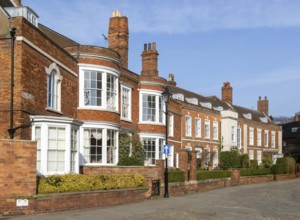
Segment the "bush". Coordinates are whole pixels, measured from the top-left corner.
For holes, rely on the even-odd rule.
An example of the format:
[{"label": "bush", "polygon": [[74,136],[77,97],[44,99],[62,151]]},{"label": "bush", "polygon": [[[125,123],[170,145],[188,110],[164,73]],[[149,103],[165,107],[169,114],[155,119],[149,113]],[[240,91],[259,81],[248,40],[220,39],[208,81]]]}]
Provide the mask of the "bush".
[{"label": "bush", "polygon": [[249,167],[249,168],[256,169],[258,168],[258,161],[256,160],[250,160]]},{"label": "bush", "polygon": [[246,168],[244,169],[240,169],[240,176],[253,176],[264,175],[268,175],[272,173],[270,168],[261,168],[257,169],[253,168]]},{"label": "bush", "polygon": [[[126,131],[122,131],[119,135],[119,158],[118,165],[121,166],[143,166],[144,164],[144,156],[145,158],[144,152],[144,148],[140,141],[139,136],[134,134],[132,138]],[[130,154],[130,147],[132,152],[131,157]]]},{"label": "bush", "polygon": [[273,165],[273,163],[272,158],[268,157],[264,158],[263,161],[264,167],[269,168]]},{"label": "bush", "polygon": [[168,181],[171,182],[184,182],[185,180],[185,172],[180,170],[181,169],[176,169],[172,170],[169,170],[168,175]]},{"label": "bush", "polygon": [[231,171],[225,170],[206,171],[198,170],[197,173],[197,180],[213,179],[218,178],[227,178],[231,176]]},{"label": "bush", "polygon": [[291,157],[285,157],[281,158],[278,158],[276,162],[277,169],[277,173],[280,174],[282,174],[295,173],[296,163],[295,164],[295,159]]},{"label": "bush", "polygon": [[249,168],[249,158],[248,154],[244,154],[240,155],[240,168]]},{"label": "bush", "polygon": [[239,168],[240,166],[241,161],[239,152],[236,150],[232,150],[230,151],[225,151],[220,153],[220,168],[224,169],[235,168]]},{"label": "bush", "polygon": [[38,183],[37,185],[38,193],[44,194],[51,193],[76,192],[82,191],[105,190],[110,189],[133,188],[143,186],[144,182],[144,176],[139,174],[109,175],[111,176],[105,175],[99,175],[101,176],[91,175],[68,174],[66,175],[55,175],[47,177],[38,178]]}]

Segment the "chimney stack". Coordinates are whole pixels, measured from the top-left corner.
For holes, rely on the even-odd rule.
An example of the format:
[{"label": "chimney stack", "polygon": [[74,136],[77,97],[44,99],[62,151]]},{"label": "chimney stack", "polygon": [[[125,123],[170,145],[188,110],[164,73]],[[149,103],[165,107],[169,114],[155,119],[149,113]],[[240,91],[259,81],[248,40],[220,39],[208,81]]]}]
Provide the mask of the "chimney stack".
[{"label": "chimney stack", "polygon": [[300,112],[296,112],[298,113],[295,113],[294,121],[300,121]]},{"label": "chimney stack", "polygon": [[230,104],[232,104],[232,90],[233,90],[230,84],[230,82],[225,82],[223,83],[222,92],[222,101],[226,102]]},{"label": "chimney stack", "polygon": [[268,116],[269,115],[268,111],[268,107],[269,103],[267,98],[266,95],[264,101],[259,95],[259,99],[257,103],[257,110],[260,112],[264,113]]},{"label": "chimney stack", "polygon": [[112,49],[120,54],[122,64],[124,68],[128,68],[128,40],[129,36],[128,25],[128,21],[127,17],[120,15],[122,14],[118,11],[113,11],[112,17],[111,17],[109,22],[108,41],[108,48]]},{"label": "chimney stack", "polygon": [[152,44],[150,43],[147,45],[148,44],[144,44],[144,50],[142,53],[142,70],[141,75],[144,76],[149,76],[158,77],[158,55],[159,55],[156,49],[156,43],[154,42]]}]

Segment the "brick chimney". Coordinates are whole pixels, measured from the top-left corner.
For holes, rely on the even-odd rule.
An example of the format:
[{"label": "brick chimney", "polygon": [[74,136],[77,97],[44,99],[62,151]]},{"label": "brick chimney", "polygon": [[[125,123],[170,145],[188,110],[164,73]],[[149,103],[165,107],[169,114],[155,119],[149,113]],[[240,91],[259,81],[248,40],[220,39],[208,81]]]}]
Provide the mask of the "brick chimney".
[{"label": "brick chimney", "polygon": [[298,113],[295,113],[294,121],[300,121],[300,112],[296,112]]},{"label": "brick chimney", "polygon": [[151,43],[147,44],[144,44],[144,50],[142,53],[142,70],[141,75],[144,76],[151,76],[158,77],[158,55],[159,55],[156,49],[156,44],[154,41],[151,45]]},{"label": "brick chimney", "polygon": [[175,75],[171,73],[170,73],[168,78],[168,82],[166,82],[170,85],[176,86]]},{"label": "brick chimney", "polygon": [[225,82],[223,83],[222,92],[222,101],[227,102],[230,104],[232,104],[232,90],[233,90],[230,84],[230,82]]},{"label": "brick chimney", "polygon": [[257,109],[258,111],[266,114],[266,115],[270,115],[268,113],[268,107],[269,103],[267,98],[266,95],[264,101],[260,96],[258,101],[257,104]]},{"label": "brick chimney", "polygon": [[108,40],[108,48],[112,49],[119,53],[121,57],[122,66],[125,68],[128,68],[128,40],[129,36],[128,25],[128,21],[127,17],[120,15],[122,14],[118,11],[114,11],[111,18],[110,19],[109,23]]}]

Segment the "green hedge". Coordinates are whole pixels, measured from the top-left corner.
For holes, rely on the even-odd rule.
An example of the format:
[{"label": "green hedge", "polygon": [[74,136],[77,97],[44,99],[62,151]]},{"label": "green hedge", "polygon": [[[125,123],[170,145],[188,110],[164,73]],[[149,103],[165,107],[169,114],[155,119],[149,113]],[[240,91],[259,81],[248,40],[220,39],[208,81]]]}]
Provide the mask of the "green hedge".
[{"label": "green hedge", "polygon": [[231,177],[231,171],[227,170],[221,170],[209,171],[197,170],[197,180],[213,179],[218,178],[224,178]]},{"label": "green hedge", "polygon": [[52,193],[75,192],[82,191],[105,190],[112,189],[133,188],[140,187],[144,185],[144,176],[137,174],[112,175],[108,176],[109,175],[98,175],[100,176],[92,175],[66,174],[68,175],[56,175],[45,177],[41,177],[43,178],[38,177],[37,185],[38,193],[43,194]]},{"label": "green hedge", "polygon": [[184,171],[182,171],[178,169],[173,169],[175,170],[169,170],[168,173],[168,181],[171,182],[184,182],[185,180],[185,175]]},{"label": "green hedge", "polygon": [[245,168],[246,169],[242,168],[241,170],[240,168],[240,176],[253,176],[264,175],[268,175],[272,173],[270,168],[261,168],[257,169],[253,168],[247,168],[249,169]]},{"label": "green hedge", "polygon": [[291,157],[285,157],[281,158],[278,158],[276,162],[276,164],[273,169],[273,172],[278,174],[282,174],[295,173],[296,165],[295,159]]}]

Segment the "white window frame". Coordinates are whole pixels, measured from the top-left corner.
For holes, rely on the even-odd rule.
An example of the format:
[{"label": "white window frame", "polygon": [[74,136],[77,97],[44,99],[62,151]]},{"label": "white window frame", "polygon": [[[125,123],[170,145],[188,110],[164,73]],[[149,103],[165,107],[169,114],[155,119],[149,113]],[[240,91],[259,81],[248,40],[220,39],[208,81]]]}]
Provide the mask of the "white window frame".
[{"label": "white window frame", "polygon": [[[60,71],[56,63],[52,63],[49,67],[50,68],[45,67],[45,69],[47,76],[47,105],[46,109],[50,110],[55,111],[61,112],[61,83],[63,78],[60,73]],[[50,81],[49,81],[51,78],[51,84]]]},{"label": "white window frame", "polygon": [[199,117],[195,118],[195,137],[200,138],[201,138],[201,118],[197,118]]},{"label": "white window frame", "polygon": [[[163,98],[160,92],[148,90],[141,90],[139,95],[140,105],[139,111],[140,115],[139,121],[140,123],[155,124],[161,124],[159,125],[165,124],[165,104],[163,100]],[[155,100],[155,105],[154,120],[143,120],[143,97],[144,95],[149,96],[147,95],[154,96]]]},{"label": "white window frame", "polygon": [[[151,157],[147,156],[149,155],[149,152],[145,150],[145,161],[144,165],[147,166],[155,166],[155,160],[161,159],[165,159],[165,154],[163,154],[164,150],[165,139],[164,135],[148,134],[140,134],[141,142],[143,143],[145,148],[146,148],[146,145],[144,144],[144,140],[148,139],[152,139],[150,140],[154,141],[154,150]],[[172,152],[170,150],[170,157]],[[172,164],[171,162],[170,166]]]},{"label": "white window frame", "polygon": [[261,129],[257,129],[257,146],[261,146],[262,142],[261,144],[262,137],[262,133]]},{"label": "white window frame", "polygon": [[236,127],[235,126],[231,126],[231,142],[234,143],[236,142]]},{"label": "white window frame", "polygon": [[[127,120],[131,121],[132,119],[132,88],[129,87],[121,84],[121,119],[126,120]],[[125,104],[128,106],[123,106],[125,105],[123,97],[125,93],[123,92],[126,91],[127,91],[128,96],[127,100],[129,102]],[[124,108],[127,108],[128,116],[124,115]]]},{"label": "white window frame", "polygon": [[213,138],[214,140],[218,140],[218,122],[217,121],[213,121]]},{"label": "white window frame", "polygon": [[236,138],[237,142],[237,148],[240,149],[242,148],[242,143],[241,134],[242,130],[239,126],[237,129],[237,140]]},{"label": "white window frame", "polygon": [[209,119],[205,119],[205,127],[204,125],[205,132],[204,130],[205,134],[205,139],[210,139],[211,138],[210,129],[210,120]]},{"label": "white window frame", "polygon": [[[112,166],[116,166],[118,162],[118,151],[119,145],[118,147],[119,139],[119,127],[116,125],[111,124],[107,123],[98,123],[86,122],[85,124],[81,126],[80,131],[80,151],[83,156],[83,158],[81,158],[80,165],[91,166],[97,165]],[[91,130],[89,129],[94,130],[92,129],[97,129],[102,131],[102,147],[101,145],[102,151],[102,157],[100,162],[92,162],[87,159],[90,155],[88,153],[89,148],[88,143],[84,142],[85,138],[84,134],[85,130]],[[107,161],[109,147],[107,146],[108,136],[108,130],[113,130],[115,133],[115,144],[112,150],[113,150],[113,159],[112,163]]]},{"label": "white window frame", "polygon": [[[119,106],[118,90],[119,78],[120,73],[114,69],[102,66],[95,65],[79,64],[79,109],[103,110],[113,111],[114,112],[118,112]],[[89,71],[101,73],[101,105],[89,105],[85,104],[85,88],[84,84],[85,78],[85,71]],[[109,75],[115,77],[114,80],[114,91],[108,91],[107,80]],[[109,103],[108,98],[110,93],[114,93],[113,103],[110,107]]]},{"label": "white window frame", "polygon": [[249,130],[249,145],[253,146],[254,144],[254,128],[250,127]]},{"label": "white window frame", "polygon": [[169,117],[168,120],[168,125],[169,123],[168,128],[168,135],[169,137],[173,137],[174,135],[174,116],[173,114],[169,114],[168,117]]},{"label": "white window frame", "polygon": [[[38,175],[45,175],[64,174],[71,173],[71,129],[75,129],[79,130],[79,127],[82,123],[73,119],[64,117],[44,116],[32,116],[30,117],[34,122],[32,128],[32,140],[38,139],[35,132],[37,127],[41,127],[40,148],[40,153],[41,157],[40,159],[41,163],[40,170],[36,170]],[[50,127],[61,128],[65,129],[65,139],[64,171],[49,171],[47,167],[48,159],[48,140],[49,140],[48,136],[48,132]],[[75,169],[75,173],[79,173],[79,155],[77,152],[76,156]],[[77,150],[79,152],[79,144]]]},{"label": "white window frame", "polygon": [[262,151],[261,150],[257,150],[257,160],[259,166],[262,162]]},{"label": "white window frame", "polygon": [[268,147],[269,145],[269,132],[270,131],[266,130],[264,132],[264,147]]},{"label": "white window frame", "polygon": [[274,148],[275,148],[276,142],[275,143],[276,138],[275,131],[272,131],[271,134],[271,147]]},{"label": "white window frame", "polygon": [[185,135],[190,137],[191,135],[192,137],[192,117],[188,115],[186,115],[185,118]]},{"label": "white window frame", "polygon": [[249,160],[254,160],[254,150],[249,150]]}]

